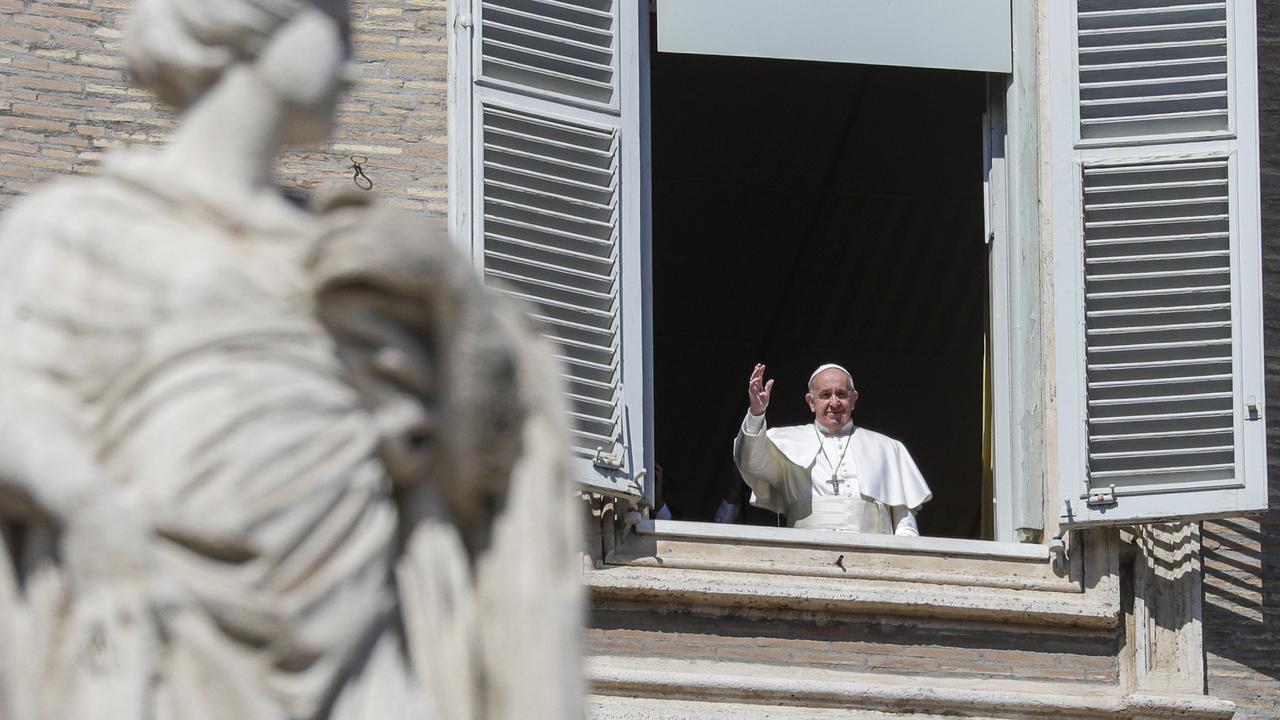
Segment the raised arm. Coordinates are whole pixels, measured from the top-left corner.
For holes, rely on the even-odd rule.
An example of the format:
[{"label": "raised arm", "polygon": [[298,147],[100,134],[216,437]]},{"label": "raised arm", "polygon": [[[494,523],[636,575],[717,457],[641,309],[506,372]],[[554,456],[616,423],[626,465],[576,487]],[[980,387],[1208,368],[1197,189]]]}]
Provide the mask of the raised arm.
[{"label": "raised arm", "polygon": [[764,414],[769,403],[774,380],[764,381],[765,364],[757,363],[750,375],[748,389],[749,410],[752,415],[759,416]]},{"label": "raised arm", "polygon": [[766,426],[764,414],[769,402],[774,380],[764,381],[765,366],[757,363],[750,376],[748,384],[749,411],[744,418],[734,444],[734,459],[744,479],[754,492],[753,504],[778,512],[785,512],[784,470],[770,448],[765,434]]}]

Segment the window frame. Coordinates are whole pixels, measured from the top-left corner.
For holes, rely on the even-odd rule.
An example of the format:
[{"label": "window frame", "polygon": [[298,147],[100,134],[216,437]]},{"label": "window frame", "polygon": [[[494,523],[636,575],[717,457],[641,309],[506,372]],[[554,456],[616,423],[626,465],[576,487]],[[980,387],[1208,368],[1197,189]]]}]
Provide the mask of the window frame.
[{"label": "window frame", "polygon": [[993,403],[993,498],[996,542],[1038,542],[1054,534],[1054,527],[1046,527],[1045,494],[1047,394],[1044,382],[1048,369],[1043,333],[1045,302],[1041,249],[1048,240],[1041,225],[1040,47],[1043,41],[1038,35],[1035,4],[1015,1],[1011,6],[1013,69],[1002,92],[996,87],[991,94],[993,143],[1003,141],[1002,162],[992,162],[990,205],[992,253],[990,271]]},{"label": "window frame", "polygon": [[[990,84],[987,135],[986,215],[991,267],[994,498],[995,541],[1051,544],[1049,538],[1062,536],[1059,513],[1072,447],[1063,447],[1063,418],[1073,416],[1074,390],[1084,379],[1063,380],[1073,360],[1072,332],[1063,334],[1063,318],[1083,310],[1063,298],[1061,284],[1050,279],[1062,272],[1052,262],[1078,233],[1063,231],[1062,196],[1076,191],[1075,183],[1064,182],[1053,158],[1063,135],[1076,135],[1076,102],[1062,102],[1062,85],[1075,82],[1069,73],[1049,71],[1065,61],[1051,32],[1073,8],[1014,2],[1011,13],[1013,72]],[[622,161],[633,169],[621,182],[638,182],[622,195],[626,250],[621,260],[621,300],[626,320],[619,329],[625,345],[622,378],[627,448],[627,488],[584,485],[584,490],[619,497],[642,510],[654,496],[653,422],[652,233],[650,214],[649,3],[616,0],[620,60],[619,101],[620,128],[626,137]],[[476,147],[478,107],[473,69],[479,58],[470,12],[477,0],[449,0],[449,218],[456,243],[482,266],[483,248],[474,246],[478,181],[472,167],[481,160]],[[1244,207],[1233,207],[1233,212],[1257,225],[1257,126],[1236,119],[1257,113],[1256,82],[1241,90],[1239,73],[1232,73],[1232,125],[1245,157],[1237,157],[1238,173],[1252,176],[1255,193],[1242,193]],[[1251,0],[1232,0],[1235,39],[1252,31]],[[1241,293],[1261,295],[1261,268],[1256,264],[1238,277]],[[1247,345],[1239,349],[1248,372],[1261,376],[1261,350]],[[1233,41],[1231,52],[1237,66],[1256,56],[1256,46],[1241,47]],[[569,119],[582,120],[574,108],[562,109]],[[1083,147],[1083,157],[1100,149]],[[1145,145],[1143,151],[1159,151],[1158,146]],[[1042,216],[1042,203],[1053,215]],[[1070,127],[1070,133],[1050,131]]]},{"label": "window frame", "polygon": [[[1044,377],[1048,369],[1041,342],[1043,298],[1041,292],[1039,190],[1039,113],[1036,20],[1034,4],[1014,2],[1011,11],[1012,74],[987,73],[991,87],[984,147],[988,150],[984,184],[986,235],[992,249],[989,260],[992,347],[1004,349],[993,353],[993,485],[994,539],[994,543],[1041,542],[1045,535]],[[649,50],[648,23],[641,23],[643,124],[645,219],[643,270],[646,312],[652,307],[652,277],[648,193],[649,186],[648,83]],[[645,312],[645,377],[651,377],[653,354],[651,313]],[[644,383],[645,431],[653,438],[653,383]],[[646,478],[643,503],[653,509],[654,479],[651,472]],[[646,467],[653,467],[652,441],[646,443]]]},{"label": "window frame", "polygon": [[[653,363],[649,81],[650,73],[649,3],[618,0],[619,52],[629,54],[617,67],[636,71],[620,74],[618,112],[629,141],[623,144],[623,162],[638,168],[639,193],[622,193],[628,255],[621,260],[623,321],[623,407],[625,432],[641,435],[627,438],[626,479],[611,486],[578,480],[580,492],[602,492],[651,510],[654,493],[654,422]],[[448,31],[449,228],[456,247],[472,258],[478,271],[483,271],[483,240],[475,233],[482,176],[472,168],[482,166],[478,119],[488,88],[476,89],[480,56],[475,0],[449,0],[447,5]],[[1026,468],[1043,468],[1039,422],[1026,421],[1043,413],[1036,382],[1043,372],[1023,372],[1026,364],[1041,365],[1037,352],[995,365],[994,403],[996,543],[1018,540],[1015,527],[1035,527],[1031,540],[1040,540],[1042,476],[1038,471],[1028,486],[1013,479]],[[1006,271],[1019,267],[1019,258],[1034,250],[1039,238],[1027,232],[1039,225],[1035,180],[1004,175],[1004,157],[990,169],[999,176],[988,187],[1004,187],[987,193],[988,238],[992,245],[993,347],[1025,348],[1024,326],[1012,318],[1040,316],[1038,268],[1030,268],[1006,282]],[[1005,90],[991,94],[1004,112],[990,128],[998,136],[997,146],[1017,151],[1013,161],[1021,171],[1038,163],[1034,9],[1027,3],[1013,3],[1013,75],[988,75],[1007,79]],[[534,98],[531,102],[574,122],[591,122],[591,116],[570,105],[556,107]],[[1020,299],[1018,313],[994,301],[999,274],[1000,292]],[[999,378],[1031,377],[1030,386],[1004,392],[1011,384]],[[1021,510],[998,500],[1003,497],[1020,498]],[[1013,438],[1006,429],[1034,436]],[[1011,196],[1014,187],[1021,187],[1022,197]],[[629,47],[625,38],[636,38]]]}]

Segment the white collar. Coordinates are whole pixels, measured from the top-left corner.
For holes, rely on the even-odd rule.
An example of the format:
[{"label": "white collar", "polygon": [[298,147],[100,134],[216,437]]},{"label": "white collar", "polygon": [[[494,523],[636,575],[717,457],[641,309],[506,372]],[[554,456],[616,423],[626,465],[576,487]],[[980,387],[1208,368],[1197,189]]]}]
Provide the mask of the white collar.
[{"label": "white collar", "polygon": [[853,428],[853,424],[851,420],[847,422],[839,431],[835,432],[828,431],[819,423],[815,420],[813,424],[820,436],[828,438],[834,438],[848,435],[852,433]]}]

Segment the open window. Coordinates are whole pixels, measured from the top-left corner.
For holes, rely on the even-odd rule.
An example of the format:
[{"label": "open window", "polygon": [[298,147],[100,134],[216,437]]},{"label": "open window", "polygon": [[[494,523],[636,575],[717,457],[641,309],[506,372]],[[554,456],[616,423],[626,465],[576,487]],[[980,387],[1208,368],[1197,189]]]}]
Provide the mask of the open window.
[{"label": "open window", "polygon": [[[994,539],[988,314],[992,294],[985,172],[991,168],[989,81],[1002,88],[1011,68],[1011,8],[1007,2],[975,2],[960,17],[929,3],[801,3],[801,7],[697,0],[657,4],[651,41],[653,350],[656,459],[664,469],[663,499],[678,519],[710,521],[724,499],[746,501],[727,450],[745,412],[744,383],[754,362],[765,362],[776,383],[768,420],[775,425],[813,422],[802,400],[809,371],[823,362],[839,362],[850,368],[860,388],[854,421],[904,442],[935,492],[918,519],[925,535]],[[744,522],[772,525],[781,518],[744,508]]]},{"label": "open window", "polygon": [[[800,37],[772,59],[705,57],[675,69],[652,57],[655,82],[676,77],[675,95],[649,97],[650,9],[626,0],[455,0],[451,5],[451,224],[483,273],[526,302],[564,363],[566,395],[575,423],[576,478],[594,492],[651,500],[653,459],[682,433],[725,430],[724,453],[742,410],[742,369],[762,354],[730,331],[743,315],[770,313],[776,346],[815,337],[815,328],[893,339],[896,360],[867,347],[858,419],[902,438],[926,427],[908,445],[919,460],[953,444],[971,459],[990,437],[997,539],[1014,540],[1013,529],[1041,527],[1041,483],[1056,475],[1059,486],[1046,488],[1066,525],[1236,513],[1265,507],[1253,3],[1242,0],[1085,0],[1048,4],[1049,74],[1037,77],[1033,4],[975,0],[958,16],[952,3],[803,2],[811,12],[764,0],[681,0],[670,7],[768,24],[807,22],[808,31],[714,34],[717,39]],[[943,22],[916,21],[915,44],[933,50],[982,46],[973,33],[992,30],[986,12],[1013,16],[1015,68],[903,69],[888,59],[846,57],[848,32],[814,18],[823,7],[853,22],[932,5]],[[783,298],[711,292],[697,277],[729,282],[776,237],[770,272],[784,284],[809,282],[804,253],[827,254],[837,268],[854,256],[838,231],[857,225],[865,238],[897,223],[909,227],[856,264],[851,300],[865,305],[886,294],[907,309],[851,317],[807,312],[800,292]],[[903,210],[903,197],[884,201],[878,217],[803,205],[824,176],[826,193],[870,205],[876,184],[922,176],[910,192],[948,198],[942,179],[976,173],[973,190],[954,190],[955,204]],[[738,104],[709,109],[700,122],[649,142],[648,125],[680,93]],[[771,362],[771,374],[788,385],[842,350],[813,345]],[[988,359],[994,398],[989,434],[982,425],[983,360],[976,357],[973,327],[985,303],[992,319]],[[801,390],[780,385],[770,414],[775,423],[802,418]],[[936,291],[953,299],[950,324],[910,303]],[[928,478],[939,491],[982,498],[982,479],[942,483],[936,471]],[[902,51],[902,37],[867,26],[865,49]],[[718,470],[706,459],[672,464],[680,483]],[[933,428],[939,404],[953,405],[970,420]],[[698,177],[682,176],[657,144],[671,142]],[[830,154],[783,151],[824,135],[833,139]],[[974,536],[972,514],[932,531]],[[1050,123],[1040,124],[1035,81],[1047,83]],[[921,108],[922,93],[953,99],[944,114]],[[1035,133],[1047,136],[1051,172],[1041,175]],[[713,370],[709,380],[681,368],[680,353]],[[952,371],[971,380],[934,387],[910,377],[937,379]],[[714,333],[736,362],[700,346]],[[929,224],[954,216],[954,243]],[[954,140],[932,157],[922,149],[954,132]],[[890,106],[854,114],[859,97]],[[870,156],[885,172],[872,174],[855,161]],[[1041,273],[1041,253],[1054,259],[1051,279]],[[1187,299],[1187,304],[1142,303],[1151,297]],[[980,196],[984,142],[988,201]],[[1039,282],[1052,279],[1053,296],[1045,303]],[[731,384],[721,408],[714,382]],[[933,357],[907,358],[928,341]],[[809,68],[805,78],[787,77],[791,65]],[[724,148],[751,140],[735,160]],[[1042,233],[1038,213],[1047,213],[1052,232]],[[723,252],[751,239],[740,257]],[[901,277],[912,266],[935,275]],[[943,363],[954,347],[964,362]],[[901,258],[904,242],[923,243]]]},{"label": "open window", "polygon": [[[990,290],[983,206],[983,116],[986,110],[986,75],[968,71],[655,52],[651,60],[653,227],[652,251],[655,456],[664,469],[664,499],[678,519],[710,521],[721,500],[737,486],[728,448],[746,411],[745,383],[754,362],[765,362],[775,385],[768,421],[775,426],[814,421],[803,401],[809,371],[827,361],[848,366],[860,389],[854,422],[900,440],[907,446],[935,493],[918,518],[925,535],[975,538],[982,537],[985,319]],[[746,521],[772,525],[778,521],[772,513],[746,513]]]}]

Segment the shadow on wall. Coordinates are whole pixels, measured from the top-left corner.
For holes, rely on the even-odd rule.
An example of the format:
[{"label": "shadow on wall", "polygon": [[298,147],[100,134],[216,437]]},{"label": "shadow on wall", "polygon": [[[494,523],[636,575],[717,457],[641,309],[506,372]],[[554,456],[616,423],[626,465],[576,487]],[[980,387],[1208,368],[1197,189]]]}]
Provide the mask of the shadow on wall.
[{"label": "shadow on wall", "polygon": [[1262,0],[1258,4],[1260,129],[1263,250],[1264,334],[1268,402],[1267,407],[1268,470],[1271,512],[1258,518],[1236,519],[1204,523],[1202,528],[1204,572],[1204,637],[1210,694],[1238,703],[1237,720],[1280,717],[1280,617],[1280,124],[1273,121],[1280,113],[1280,1]]},{"label": "shadow on wall", "polygon": [[[1244,666],[1261,678],[1280,679],[1280,581],[1280,517],[1273,511],[1260,519],[1242,519],[1204,523],[1202,532],[1204,569],[1204,644],[1210,667],[1210,691],[1227,697],[1232,693],[1216,692],[1214,686],[1220,675],[1224,682],[1247,679],[1238,669],[1232,670],[1216,661],[1222,659]],[[1273,456],[1271,464],[1272,489],[1271,507],[1276,508],[1280,503],[1276,478],[1276,463]],[[1276,433],[1272,430],[1272,452],[1274,456]],[[1280,696],[1271,700],[1280,705]]]}]

